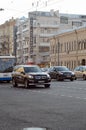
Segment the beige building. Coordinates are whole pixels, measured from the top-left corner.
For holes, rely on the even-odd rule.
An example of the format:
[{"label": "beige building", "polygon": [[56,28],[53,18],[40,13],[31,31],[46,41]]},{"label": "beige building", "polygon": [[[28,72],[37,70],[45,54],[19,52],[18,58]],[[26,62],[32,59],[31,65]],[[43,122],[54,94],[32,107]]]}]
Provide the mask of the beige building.
[{"label": "beige building", "polygon": [[5,22],[4,24],[0,25],[0,55],[10,55],[11,54],[12,56],[14,49],[14,31],[15,21],[13,18],[11,19],[10,20]]},{"label": "beige building", "polygon": [[70,69],[74,69],[76,66],[81,65],[86,65],[86,26],[81,26],[83,27],[80,27],[68,30],[61,32],[60,32],[52,37],[50,40],[50,56],[51,66],[56,65],[64,65],[70,68]]}]

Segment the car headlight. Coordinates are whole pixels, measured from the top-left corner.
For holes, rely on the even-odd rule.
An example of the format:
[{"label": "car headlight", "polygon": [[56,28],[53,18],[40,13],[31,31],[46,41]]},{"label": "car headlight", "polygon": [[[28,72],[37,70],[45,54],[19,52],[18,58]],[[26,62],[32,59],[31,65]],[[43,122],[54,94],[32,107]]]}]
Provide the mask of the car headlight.
[{"label": "car headlight", "polygon": [[47,77],[50,78],[50,76],[51,75],[47,74]]},{"label": "car headlight", "polygon": [[72,75],[75,75],[74,71],[73,73],[72,71]]},{"label": "car headlight", "polygon": [[28,75],[29,78],[32,79],[33,79],[33,76],[32,75]]}]

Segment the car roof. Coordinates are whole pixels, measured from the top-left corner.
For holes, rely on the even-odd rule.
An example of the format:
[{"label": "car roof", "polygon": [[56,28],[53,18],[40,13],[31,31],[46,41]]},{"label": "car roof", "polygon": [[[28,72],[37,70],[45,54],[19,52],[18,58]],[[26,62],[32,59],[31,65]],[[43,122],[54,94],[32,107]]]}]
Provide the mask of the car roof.
[{"label": "car roof", "polygon": [[25,65],[21,64],[23,65],[17,65],[14,67],[36,67],[38,65]]},{"label": "car roof", "polygon": [[79,65],[81,66],[76,66],[79,67],[86,67],[86,65]]},{"label": "car roof", "polygon": [[68,68],[66,66],[50,66],[53,67],[65,67]]}]

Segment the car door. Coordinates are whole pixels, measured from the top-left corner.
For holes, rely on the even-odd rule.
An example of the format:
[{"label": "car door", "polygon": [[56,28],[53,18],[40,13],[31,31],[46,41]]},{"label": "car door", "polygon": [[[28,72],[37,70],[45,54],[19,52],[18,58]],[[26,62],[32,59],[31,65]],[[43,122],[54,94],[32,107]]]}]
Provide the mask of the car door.
[{"label": "car door", "polygon": [[81,78],[82,76],[82,67],[78,66],[80,67],[76,67],[74,71],[76,78]]},{"label": "car door", "polygon": [[82,78],[83,78],[83,67],[80,67],[79,70],[80,70],[79,73],[79,77]]},{"label": "car door", "polygon": [[53,80],[54,76],[53,67],[51,67],[50,69],[49,67],[48,73]]},{"label": "car door", "polygon": [[17,70],[17,72],[16,79],[18,83],[23,84],[23,81],[24,77],[23,79],[24,75],[23,73],[24,71],[23,67],[19,67]]},{"label": "car door", "polygon": [[53,67],[53,71],[52,75],[55,80],[57,77],[58,72],[55,67]]},{"label": "car door", "polygon": [[74,71],[76,78],[79,78],[79,72],[80,74],[79,69],[79,67],[76,67],[74,70]]}]

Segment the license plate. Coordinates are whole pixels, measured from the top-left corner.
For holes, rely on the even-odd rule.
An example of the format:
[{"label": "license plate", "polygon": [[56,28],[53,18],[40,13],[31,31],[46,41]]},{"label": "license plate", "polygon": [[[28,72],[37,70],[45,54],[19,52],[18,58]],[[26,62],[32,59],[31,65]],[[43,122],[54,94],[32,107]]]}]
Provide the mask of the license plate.
[{"label": "license plate", "polygon": [[44,81],[37,81],[40,83],[44,83]]},{"label": "license plate", "polygon": [[69,78],[72,76],[68,75],[66,76]]}]

